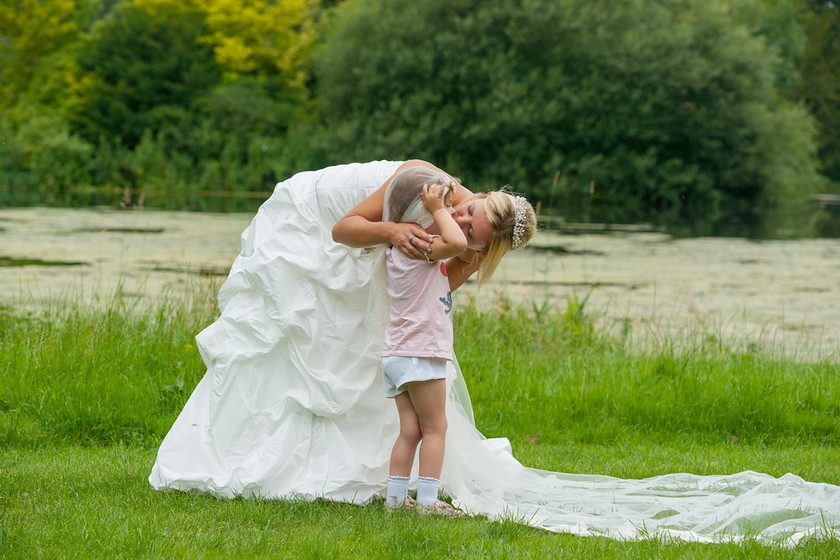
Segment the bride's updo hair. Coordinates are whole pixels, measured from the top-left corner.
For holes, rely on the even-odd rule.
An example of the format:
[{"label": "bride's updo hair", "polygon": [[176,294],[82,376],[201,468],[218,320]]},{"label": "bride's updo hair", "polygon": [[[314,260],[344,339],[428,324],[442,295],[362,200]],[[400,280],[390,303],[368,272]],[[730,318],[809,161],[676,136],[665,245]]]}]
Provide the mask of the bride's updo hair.
[{"label": "bride's updo hair", "polygon": [[478,279],[479,283],[489,280],[504,255],[511,250],[519,250],[527,244],[535,233],[537,223],[536,214],[531,204],[523,196],[516,196],[504,190],[474,195],[485,200],[484,210],[493,232],[480,265]]}]

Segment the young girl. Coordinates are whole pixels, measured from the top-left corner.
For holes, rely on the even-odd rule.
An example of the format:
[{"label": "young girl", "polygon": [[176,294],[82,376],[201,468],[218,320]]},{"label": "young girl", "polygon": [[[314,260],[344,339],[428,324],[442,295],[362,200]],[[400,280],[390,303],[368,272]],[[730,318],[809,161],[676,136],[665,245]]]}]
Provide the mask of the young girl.
[{"label": "young girl", "polygon": [[[444,260],[464,254],[479,228],[508,230],[508,248],[515,248],[534,232],[528,202],[518,202],[506,193],[495,193],[502,197],[509,197],[508,219],[490,221],[487,214],[475,214],[476,206],[485,207],[487,200],[476,196],[477,204],[467,208],[474,220],[463,230],[459,224],[457,214],[448,204],[453,198],[456,183],[446,176],[419,169],[409,169],[396,176],[387,197],[385,214],[392,220],[418,221],[433,238],[425,260],[411,259],[395,248],[386,249],[387,290],[390,300],[390,321],[385,334],[382,365],[386,396],[395,399],[401,429],[391,452],[386,504],[390,510],[413,508],[423,514],[458,516],[462,513],[438,498],[447,426],[446,409],[446,368],[453,355],[452,304],[451,289],[448,266],[463,266],[465,261],[456,258],[445,265]],[[420,445],[418,486],[416,504],[406,493],[418,443]],[[413,196],[419,186],[421,197]],[[428,214],[421,213],[420,201]],[[488,247],[479,247],[485,255]]]}]

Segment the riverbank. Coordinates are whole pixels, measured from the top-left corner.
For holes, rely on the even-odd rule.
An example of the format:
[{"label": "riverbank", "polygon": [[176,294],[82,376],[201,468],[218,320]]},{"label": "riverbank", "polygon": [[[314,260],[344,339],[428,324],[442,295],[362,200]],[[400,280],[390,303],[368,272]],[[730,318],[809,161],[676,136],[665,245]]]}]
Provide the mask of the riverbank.
[{"label": "riverbank", "polygon": [[[463,288],[458,297],[471,297],[480,305],[495,305],[502,301],[564,307],[568,298],[586,299],[586,309],[603,328],[619,330],[653,343],[685,336],[712,336],[736,347],[782,350],[795,357],[828,357],[840,353],[840,239],[763,241],[729,238],[675,239],[663,233],[639,232],[565,235],[543,230],[526,250],[507,256],[491,282],[480,288],[472,282]],[[224,278],[239,249],[239,234],[249,223],[253,214],[221,214],[103,209],[0,208],[0,304],[19,310],[36,309],[59,296],[92,304],[110,301],[115,293],[139,301],[169,295],[175,297],[200,285],[212,293]]]}]

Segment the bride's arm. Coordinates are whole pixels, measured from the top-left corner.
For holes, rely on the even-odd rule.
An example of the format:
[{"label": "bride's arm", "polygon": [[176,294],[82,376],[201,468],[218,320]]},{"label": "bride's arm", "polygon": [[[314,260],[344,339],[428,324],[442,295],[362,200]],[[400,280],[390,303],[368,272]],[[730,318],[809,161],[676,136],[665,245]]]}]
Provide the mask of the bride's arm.
[{"label": "bride's arm", "polygon": [[[387,186],[396,174],[408,168],[419,166],[442,171],[435,166],[422,160],[409,160],[402,164],[390,178],[372,194],[361,202],[337,222],[332,230],[332,236],[334,241],[353,247],[368,247],[380,244],[390,244],[409,256],[420,259],[425,258],[420,249],[430,250],[432,237],[422,228],[416,224],[404,223],[382,222],[385,192]],[[458,204],[470,194],[464,187],[456,189],[454,204]],[[409,239],[413,236],[417,237],[412,244]]]}]

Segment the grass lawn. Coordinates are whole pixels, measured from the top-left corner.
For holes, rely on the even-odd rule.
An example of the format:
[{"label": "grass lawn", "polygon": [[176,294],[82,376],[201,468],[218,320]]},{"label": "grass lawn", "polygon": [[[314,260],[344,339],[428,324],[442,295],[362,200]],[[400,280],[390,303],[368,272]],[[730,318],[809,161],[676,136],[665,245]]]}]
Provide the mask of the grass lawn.
[{"label": "grass lawn", "polygon": [[[628,542],[550,533],[511,522],[492,522],[482,518],[422,519],[409,514],[387,514],[380,503],[358,506],[323,502],[224,500],[196,494],[154,492],[146,481],[157,447],[204,370],[193,344],[193,335],[213,319],[213,309],[191,302],[143,311],[117,298],[108,310],[82,310],[70,303],[58,304],[41,315],[21,316],[10,310],[0,313],[0,558],[357,558],[447,557],[538,558],[840,558],[840,539],[807,542],[793,549],[769,548],[755,543],[706,545],[659,541]],[[790,471],[810,481],[840,484],[840,369],[830,361],[792,362],[768,352],[735,353],[711,336],[660,342],[658,346],[635,347],[625,338],[600,334],[581,305],[574,301],[564,310],[518,307],[489,311],[462,309],[456,319],[458,356],[472,395],[477,425],[489,437],[509,436],[516,456],[526,465],[549,470],[637,478],[675,472],[721,474],[752,470],[779,476]]]},{"label": "grass lawn", "polygon": [[[793,549],[776,549],[753,543],[743,545],[667,543],[662,541],[620,542],[602,538],[555,534],[510,522],[499,523],[477,518],[450,520],[422,519],[409,514],[387,514],[379,503],[361,506],[331,503],[219,499],[197,494],[155,492],[145,480],[154,456],[154,449],[114,445],[104,447],[58,446],[39,450],[7,449],[2,452],[2,498],[4,511],[0,547],[4,558],[263,558],[368,558],[427,557],[431,549],[442,557],[533,558],[840,558],[840,541],[810,542]],[[790,462],[791,449],[734,449],[729,446],[672,446],[635,443],[633,452],[625,448],[617,457],[613,446],[585,446],[578,450],[579,457],[564,464],[597,464],[597,472],[641,472],[671,468],[674,456],[699,464],[708,456],[716,466],[739,468],[744,462],[772,468],[774,458]],[[569,450],[546,448],[519,455],[561,457]],[[832,459],[824,450],[806,450],[808,459]]]}]

